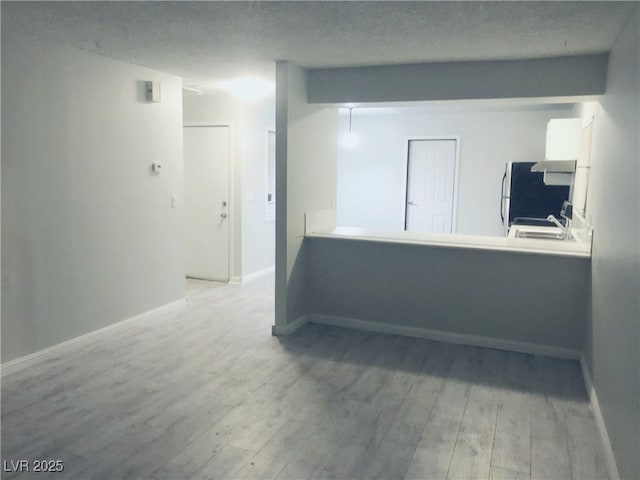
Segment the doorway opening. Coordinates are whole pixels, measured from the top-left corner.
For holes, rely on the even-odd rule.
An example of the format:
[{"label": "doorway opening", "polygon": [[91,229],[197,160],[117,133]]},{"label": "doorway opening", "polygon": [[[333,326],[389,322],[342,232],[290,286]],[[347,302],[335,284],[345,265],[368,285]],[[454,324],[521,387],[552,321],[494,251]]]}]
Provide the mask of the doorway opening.
[{"label": "doorway opening", "polygon": [[225,125],[184,124],[184,215],[186,258],[186,277],[191,278],[228,282],[230,277],[230,261],[231,239],[230,222],[231,210],[229,205],[230,193],[230,127]]}]

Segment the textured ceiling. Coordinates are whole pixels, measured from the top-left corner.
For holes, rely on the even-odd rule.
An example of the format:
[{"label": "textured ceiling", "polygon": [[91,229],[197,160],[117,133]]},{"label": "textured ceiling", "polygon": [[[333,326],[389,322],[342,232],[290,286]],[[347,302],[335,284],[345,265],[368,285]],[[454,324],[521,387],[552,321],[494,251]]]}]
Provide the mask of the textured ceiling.
[{"label": "textured ceiling", "polygon": [[14,28],[130,63],[139,64],[184,77],[186,85],[201,85],[250,72],[273,73],[273,60],[288,60],[306,67],[365,65],[442,61],[526,58],[567,55],[608,51],[632,10],[639,5],[634,2],[186,2],[6,2],[2,1],[2,28]]}]

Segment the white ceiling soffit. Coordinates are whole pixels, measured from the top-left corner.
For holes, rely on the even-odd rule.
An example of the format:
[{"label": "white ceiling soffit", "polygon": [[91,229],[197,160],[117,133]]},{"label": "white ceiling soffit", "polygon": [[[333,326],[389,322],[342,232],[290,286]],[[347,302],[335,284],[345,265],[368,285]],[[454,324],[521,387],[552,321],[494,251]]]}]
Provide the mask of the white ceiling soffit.
[{"label": "white ceiling soffit", "polygon": [[608,52],[632,10],[638,6],[636,2],[329,2],[322,1],[284,2],[142,2],[10,2],[2,1],[2,28],[13,28],[127,62],[142,65],[184,77],[187,85],[205,85],[214,80],[222,80],[249,73],[274,76],[273,60],[288,60],[305,67],[324,67],[474,60],[529,58]]}]

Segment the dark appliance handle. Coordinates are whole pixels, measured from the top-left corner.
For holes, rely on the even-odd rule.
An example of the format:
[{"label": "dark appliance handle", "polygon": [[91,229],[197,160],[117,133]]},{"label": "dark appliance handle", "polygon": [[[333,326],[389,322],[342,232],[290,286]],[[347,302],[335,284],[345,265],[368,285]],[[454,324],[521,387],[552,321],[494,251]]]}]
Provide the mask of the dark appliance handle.
[{"label": "dark appliance handle", "polygon": [[505,181],[507,176],[507,172],[505,171],[503,175],[501,187],[501,194],[500,213],[501,219],[503,226],[505,221],[504,212],[504,199]]}]

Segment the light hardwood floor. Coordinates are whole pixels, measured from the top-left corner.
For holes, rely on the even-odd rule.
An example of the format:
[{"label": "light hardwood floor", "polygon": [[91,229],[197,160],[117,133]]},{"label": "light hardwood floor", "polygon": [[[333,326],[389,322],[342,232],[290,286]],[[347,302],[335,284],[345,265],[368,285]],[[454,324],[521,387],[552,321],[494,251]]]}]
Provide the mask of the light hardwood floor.
[{"label": "light hardwood floor", "polygon": [[[65,471],[50,478],[95,479],[306,478],[455,479],[605,479],[604,456],[577,362],[308,324],[291,337],[272,338],[273,280],[265,279],[241,286],[229,285],[208,290],[198,287],[183,309],[135,323],[2,378],[2,460],[63,459]],[[49,478],[43,474],[5,474],[3,478]]]}]

